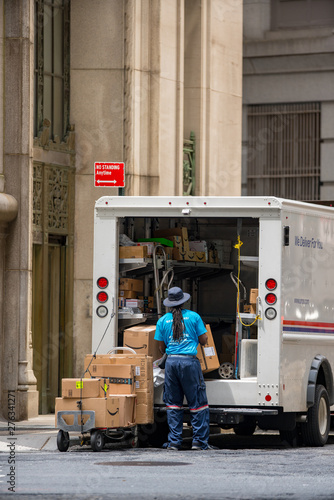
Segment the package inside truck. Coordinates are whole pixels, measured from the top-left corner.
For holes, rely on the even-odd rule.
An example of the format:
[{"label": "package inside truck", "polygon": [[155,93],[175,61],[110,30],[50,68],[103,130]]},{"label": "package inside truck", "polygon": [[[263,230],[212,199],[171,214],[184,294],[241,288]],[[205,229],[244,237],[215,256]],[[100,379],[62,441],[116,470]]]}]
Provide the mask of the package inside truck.
[{"label": "package inside truck", "polygon": [[[252,353],[252,342],[248,343],[247,366],[240,367],[238,344],[243,339],[257,339],[256,304],[258,281],[259,230],[259,219],[248,217],[172,218],[163,217],[119,217],[119,274],[120,278],[118,304],[118,345],[124,345],[124,331],[136,325],[155,325],[160,316],[167,312],[161,301],[167,296],[168,286],[178,286],[191,295],[191,302],[185,305],[200,314],[204,322],[210,326],[219,362],[219,367],[204,374],[210,378],[237,378],[256,375],[256,350]],[[239,320],[246,325],[254,323],[252,327],[243,326],[238,319],[237,306],[238,282],[239,284],[240,310]],[[240,260],[238,264],[238,235],[242,244],[240,250]]]}]

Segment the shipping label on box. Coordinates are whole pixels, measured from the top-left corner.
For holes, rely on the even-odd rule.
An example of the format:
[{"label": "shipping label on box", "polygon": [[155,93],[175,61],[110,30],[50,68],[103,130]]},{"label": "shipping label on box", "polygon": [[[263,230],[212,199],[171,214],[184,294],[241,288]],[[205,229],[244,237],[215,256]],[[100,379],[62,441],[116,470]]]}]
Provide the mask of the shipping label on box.
[{"label": "shipping label on box", "polygon": [[[119,289],[122,290],[130,291],[143,292],[143,280],[138,279],[122,278],[121,277],[120,282]],[[141,248],[139,247],[134,247],[137,248]]]},{"label": "shipping label on box", "polygon": [[133,308],[143,308],[144,306],[144,301],[139,299],[126,299],[125,303],[126,307]]},{"label": "shipping label on box", "polygon": [[135,350],[136,354],[146,354],[153,357],[153,361],[160,358],[161,354],[159,350],[158,342],[154,338],[156,326],[152,325],[153,326],[136,326],[125,330],[123,338],[123,345],[131,348]]},{"label": "shipping label on box", "polygon": [[208,339],[206,344],[203,346],[199,344],[197,351],[197,358],[199,359],[203,373],[207,373],[214,370],[218,369],[220,365],[213,337],[211,330],[210,325],[206,325]]}]

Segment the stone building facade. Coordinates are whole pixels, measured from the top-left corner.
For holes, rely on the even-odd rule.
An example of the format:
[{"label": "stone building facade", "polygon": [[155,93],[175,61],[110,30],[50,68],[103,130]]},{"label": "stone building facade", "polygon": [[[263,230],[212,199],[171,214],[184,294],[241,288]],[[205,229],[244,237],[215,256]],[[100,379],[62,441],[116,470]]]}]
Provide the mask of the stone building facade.
[{"label": "stone building facade", "polygon": [[[0,379],[2,416],[6,417],[8,408],[8,391],[16,395],[15,413],[18,420],[53,411],[61,377],[81,375],[83,367],[83,356],[91,350],[91,307],[93,228],[94,201],[104,194],[119,195],[117,188],[94,188],[94,161],[124,161],[126,172],[125,195],[180,195],[184,193],[200,195],[240,195],[241,180],[242,0],[0,0],[2,69],[0,92],[2,116],[0,131],[3,152],[0,163],[0,256],[1,303],[0,310],[1,368]],[[192,147],[196,144],[196,172],[184,179],[184,140],[191,138]]]},{"label": "stone building facade", "polygon": [[243,169],[242,194],[269,194],[306,201],[321,200],[334,200],[334,172],[332,159],[334,151],[334,2],[330,0],[244,0],[243,89]]}]

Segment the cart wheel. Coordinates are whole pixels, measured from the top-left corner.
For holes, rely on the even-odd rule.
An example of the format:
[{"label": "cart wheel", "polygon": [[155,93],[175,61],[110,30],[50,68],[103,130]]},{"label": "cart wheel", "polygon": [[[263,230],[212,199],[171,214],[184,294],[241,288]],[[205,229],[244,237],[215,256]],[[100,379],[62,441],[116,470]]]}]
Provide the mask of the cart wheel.
[{"label": "cart wheel", "polygon": [[223,362],[218,369],[219,376],[224,379],[230,379],[233,377],[234,371],[234,365],[228,362]]},{"label": "cart wheel", "polygon": [[57,447],[60,452],[65,452],[68,450],[70,441],[69,434],[68,432],[61,430],[59,430],[57,436]]},{"label": "cart wheel", "polygon": [[103,449],[104,445],[104,436],[102,432],[98,430],[95,430],[91,432],[91,439],[90,437],[91,448],[92,448],[94,452],[99,452]]}]

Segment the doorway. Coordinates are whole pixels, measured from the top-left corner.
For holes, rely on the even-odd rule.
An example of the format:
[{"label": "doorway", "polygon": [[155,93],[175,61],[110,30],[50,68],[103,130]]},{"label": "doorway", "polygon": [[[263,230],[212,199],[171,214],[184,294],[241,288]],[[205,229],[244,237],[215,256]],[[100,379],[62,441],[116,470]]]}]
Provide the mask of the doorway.
[{"label": "doorway", "polygon": [[61,379],[72,375],[72,282],[71,276],[72,270],[71,249],[67,244],[67,237],[48,235],[48,242],[41,245],[35,244],[33,248],[33,316],[32,320],[33,338],[33,367],[37,380],[37,388],[39,392],[39,414],[53,413],[55,409],[55,398],[61,395]]}]

